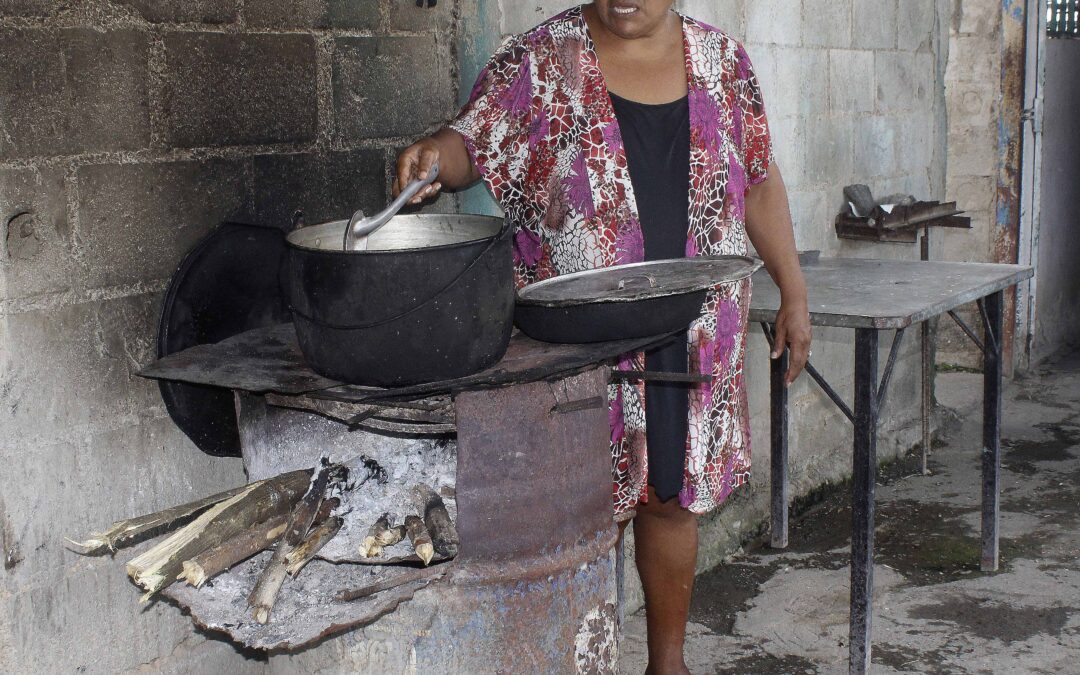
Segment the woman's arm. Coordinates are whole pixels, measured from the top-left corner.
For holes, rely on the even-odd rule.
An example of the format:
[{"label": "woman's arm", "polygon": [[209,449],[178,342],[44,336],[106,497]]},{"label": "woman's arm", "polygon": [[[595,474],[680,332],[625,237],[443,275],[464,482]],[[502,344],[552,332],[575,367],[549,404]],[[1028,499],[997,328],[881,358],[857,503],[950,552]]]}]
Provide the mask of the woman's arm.
[{"label": "woman's arm", "polygon": [[774,162],[769,166],[767,180],[749,188],[745,201],[746,230],[752,243],[765,264],[767,270],[781,291],[781,304],[776,320],[776,342],[771,356],[776,359],[781,355],[784,345],[790,346],[789,368],[785,377],[786,384],[790,385],[802,371],[808,358],[812,335],[808,312],[806,287],[800,267],[794,240],[793,227],[786,190],[778,165]]},{"label": "woman's arm", "polygon": [[397,160],[396,175],[392,191],[395,198],[400,192],[402,187],[413,180],[426,178],[427,172],[434,162],[439,162],[439,179],[416,195],[409,203],[417,204],[436,195],[444,186],[453,190],[468,186],[477,181],[480,177],[468,154],[464,139],[458,132],[448,128],[443,128],[431,136],[421,139],[401,152]]}]

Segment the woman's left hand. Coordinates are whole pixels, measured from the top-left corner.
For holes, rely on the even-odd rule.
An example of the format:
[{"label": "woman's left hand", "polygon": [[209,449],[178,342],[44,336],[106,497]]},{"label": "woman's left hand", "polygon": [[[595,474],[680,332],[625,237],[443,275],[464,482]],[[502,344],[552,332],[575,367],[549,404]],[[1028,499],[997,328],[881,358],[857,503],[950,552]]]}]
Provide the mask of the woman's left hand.
[{"label": "woman's left hand", "polygon": [[810,355],[810,347],[812,340],[812,331],[808,311],[805,302],[790,302],[782,299],[775,323],[775,339],[771,356],[773,359],[781,357],[785,345],[790,349],[788,368],[785,378],[785,385],[790,386],[801,373]]}]

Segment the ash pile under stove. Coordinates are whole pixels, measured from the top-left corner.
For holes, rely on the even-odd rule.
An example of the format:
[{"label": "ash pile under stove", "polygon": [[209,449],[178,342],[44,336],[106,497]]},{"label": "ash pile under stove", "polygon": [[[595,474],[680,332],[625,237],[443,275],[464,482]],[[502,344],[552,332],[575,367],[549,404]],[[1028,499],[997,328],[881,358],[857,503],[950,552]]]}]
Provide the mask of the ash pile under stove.
[{"label": "ash pile under stove", "polygon": [[[386,483],[368,484],[343,497],[344,525],[306,569],[283,588],[270,623],[263,625],[251,620],[246,598],[270,553],[266,551],[222,574],[201,589],[175,583],[166,592],[202,627],[223,632],[242,645],[272,651],[296,651],[341,633],[327,644],[289,656],[301,670],[347,666],[354,670],[453,672],[617,672],[615,543],[617,531],[612,518],[607,389],[616,357],[658,342],[664,337],[588,344],[545,344],[517,334],[499,364],[469,377],[396,389],[379,389],[340,384],[314,373],[304,362],[291,324],[280,324],[170,355],[142,370],[145,377],[228,388],[234,391],[244,467],[252,481],[315,465],[323,455],[346,466],[374,458],[388,473]],[[406,543],[374,560],[357,552],[370,524],[385,512],[398,521],[408,513],[416,485],[428,486],[442,496],[459,533],[458,556],[420,569]]]}]

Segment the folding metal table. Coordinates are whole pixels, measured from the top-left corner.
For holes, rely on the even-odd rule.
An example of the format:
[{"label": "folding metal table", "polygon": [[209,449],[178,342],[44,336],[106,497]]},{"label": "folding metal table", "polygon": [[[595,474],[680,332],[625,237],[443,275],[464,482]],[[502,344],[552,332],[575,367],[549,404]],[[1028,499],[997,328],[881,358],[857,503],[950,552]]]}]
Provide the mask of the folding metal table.
[{"label": "folding metal table", "polygon": [[[849,406],[809,362],[806,371],[854,425],[852,498],[853,514],[851,569],[849,663],[850,673],[865,673],[870,668],[874,541],[874,496],[877,464],[876,449],[878,418],[906,328],[946,313],[954,319],[984,354],[984,386],[982,468],[982,570],[993,571],[998,567],[999,551],[998,538],[1002,348],[1005,290],[1034,275],[1031,267],[995,264],[825,258],[804,264],[811,324],[855,329],[854,404]],[[770,379],[771,439],[771,545],[777,549],[788,545],[788,393],[783,381],[789,359],[786,351],[782,357],[772,361]],[[755,275],[749,320],[761,323],[766,337],[772,344],[780,292],[763,269]],[[958,306],[977,301],[984,330],[983,340],[954,312]],[[886,365],[879,381],[879,332],[895,331]]]}]

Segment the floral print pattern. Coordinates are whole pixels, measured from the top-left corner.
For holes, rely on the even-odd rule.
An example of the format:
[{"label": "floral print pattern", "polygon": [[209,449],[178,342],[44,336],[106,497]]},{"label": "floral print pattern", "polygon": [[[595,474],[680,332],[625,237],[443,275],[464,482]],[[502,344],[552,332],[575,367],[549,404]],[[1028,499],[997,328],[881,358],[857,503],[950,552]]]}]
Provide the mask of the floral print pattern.
[{"label": "floral print pattern", "polygon": [[[643,239],[620,132],[581,6],[564,12],[528,32],[507,39],[480,74],[469,101],[450,125],[464,137],[471,159],[515,229],[515,274],[518,287],[561,274],[643,260]],[[743,47],[718,29],[682,16],[691,121],[690,221],[685,255],[746,254],[745,194],[748,187],[764,180],[771,160],[771,142],[758,82]],[[688,332],[689,371],[709,375],[711,381],[691,389],[684,486],[679,496],[681,505],[699,514],[711,510],[748,479],[750,464],[749,423],[743,373],[750,285],[749,280],[715,287]],[[614,504],[617,517],[629,517],[637,503],[647,497],[647,463],[643,383],[612,385],[609,392]],[[644,357],[639,353],[624,355],[618,368],[643,369]]]}]

